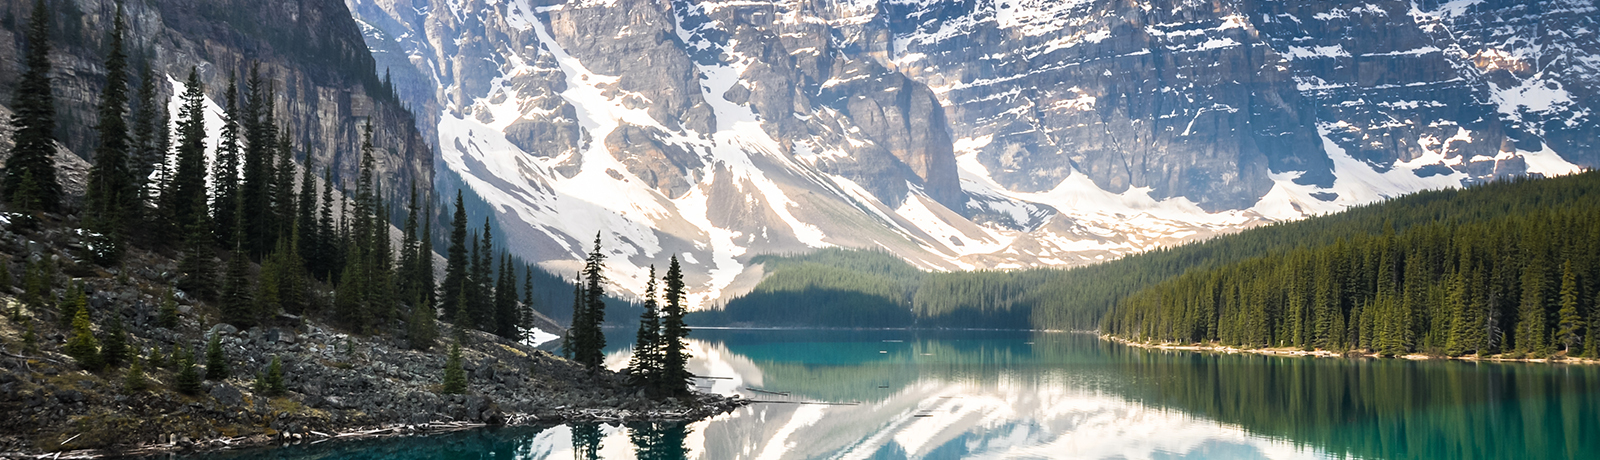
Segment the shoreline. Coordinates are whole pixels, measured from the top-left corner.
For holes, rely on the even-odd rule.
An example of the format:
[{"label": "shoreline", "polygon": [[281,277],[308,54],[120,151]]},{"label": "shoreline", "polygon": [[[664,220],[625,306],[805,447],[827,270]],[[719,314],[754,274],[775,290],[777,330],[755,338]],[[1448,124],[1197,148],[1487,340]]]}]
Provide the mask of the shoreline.
[{"label": "shoreline", "polygon": [[682,411],[635,411],[618,408],[574,408],[560,409],[542,414],[530,413],[506,414],[503,421],[492,423],[465,421],[435,421],[421,424],[393,423],[353,426],[329,434],[313,430],[296,433],[284,432],[204,439],[191,441],[186,438],[119,448],[30,453],[24,452],[0,452],[0,458],[59,459],[88,459],[138,457],[165,454],[198,454],[251,449],[274,449],[292,446],[410,436],[425,436],[488,428],[538,426],[551,427],[572,423],[683,422],[695,421],[729,412],[756,402],[739,396],[725,396],[707,393],[694,393],[696,404]]},{"label": "shoreline", "polygon": [[1476,362],[1527,363],[1552,364],[1570,364],[1589,365],[1600,364],[1600,359],[1562,356],[1558,359],[1546,358],[1509,358],[1502,355],[1494,355],[1483,357],[1476,355],[1466,355],[1454,357],[1416,353],[1386,358],[1377,353],[1364,353],[1356,351],[1340,352],[1319,349],[1310,351],[1291,348],[1243,348],[1226,346],[1214,343],[1202,345],[1185,345],[1170,343],[1155,343],[1137,342],[1114,336],[1102,334],[1096,334],[1101,340],[1144,349],[1219,353],[1236,354],[1245,353],[1274,356],[1337,358],[1401,359],[1414,361],[1445,360]]}]

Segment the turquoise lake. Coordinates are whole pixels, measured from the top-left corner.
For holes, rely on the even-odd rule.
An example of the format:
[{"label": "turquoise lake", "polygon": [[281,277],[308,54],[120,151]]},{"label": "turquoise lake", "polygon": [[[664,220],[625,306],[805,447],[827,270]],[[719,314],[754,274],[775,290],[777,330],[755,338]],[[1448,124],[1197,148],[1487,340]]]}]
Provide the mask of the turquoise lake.
[{"label": "turquoise lake", "polygon": [[[1144,350],[1105,342],[1086,334],[1007,331],[854,331],[694,330],[692,371],[701,376],[700,389],[766,401],[715,418],[691,423],[591,424],[493,429],[438,435],[212,454],[200,458],[277,459],[631,459],[903,459],[1012,458],[1117,459],[1272,459],[1331,458],[1394,459],[1529,459],[1600,458],[1600,366],[1281,357]],[[616,367],[626,362],[628,350],[616,349],[608,357]]]}]

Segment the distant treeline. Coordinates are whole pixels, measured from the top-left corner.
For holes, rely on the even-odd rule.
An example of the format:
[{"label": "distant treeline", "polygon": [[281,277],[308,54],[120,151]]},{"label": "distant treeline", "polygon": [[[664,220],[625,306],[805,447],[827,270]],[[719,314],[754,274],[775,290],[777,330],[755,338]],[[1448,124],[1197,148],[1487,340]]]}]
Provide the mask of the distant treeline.
[{"label": "distant treeline", "polygon": [[[1337,214],[1263,226],[1236,234],[1135,255],[1111,262],[1065,270],[1052,269],[925,273],[884,252],[828,249],[804,255],[758,257],[770,275],[750,294],[730,301],[724,311],[699,313],[690,318],[698,324],[801,325],[851,327],[915,326],[924,327],[1023,327],[1076,330],[1100,328],[1109,311],[1124,301],[1187,273],[1214,270],[1257,258],[1302,253],[1342,243],[1348,248],[1386,234],[1393,238],[1409,237],[1424,226],[1437,233],[1479,224],[1517,227],[1520,218],[1555,219],[1555,211],[1584,208],[1600,198],[1600,173],[1588,172],[1554,179],[1513,179],[1472,186],[1464,189],[1422,192],[1353,208]],[[1413,250],[1411,241],[1392,240],[1396,255],[1390,265],[1403,267]],[[1563,258],[1553,255],[1545,272],[1557,290]],[[1378,267],[1378,261],[1367,264],[1363,253],[1362,264],[1341,264],[1341,273]],[[1472,255],[1477,260],[1499,256],[1499,252]],[[1412,338],[1412,346],[1424,346],[1420,333]],[[1583,273],[1600,273],[1592,268],[1574,267]],[[1570,234],[1570,227],[1546,230]],[[1585,287],[1584,295],[1593,295],[1592,282]],[[1592,218],[1575,226],[1595,225]],[[1512,318],[1498,317],[1503,325]],[[1545,244],[1558,244],[1553,236]]]},{"label": "distant treeline", "polygon": [[1540,356],[1558,351],[1600,355],[1600,340],[1584,340],[1600,329],[1600,310],[1594,308],[1600,272],[1600,200],[1585,187],[1558,186],[1593,181],[1593,174],[1574,180],[1531,182],[1501,191],[1506,194],[1531,194],[1562,206],[1499,207],[1495,202],[1479,203],[1505,215],[1482,222],[1464,223],[1452,218],[1376,236],[1356,234],[1331,244],[1307,247],[1188,273],[1140,291],[1120,303],[1107,317],[1102,331],[1128,338],[1183,342],[1215,342],[1246,347],[1283,346],[1337,350],[1359,349],[1394,355],[1417,351],[1449,355],[1501,353]]}]

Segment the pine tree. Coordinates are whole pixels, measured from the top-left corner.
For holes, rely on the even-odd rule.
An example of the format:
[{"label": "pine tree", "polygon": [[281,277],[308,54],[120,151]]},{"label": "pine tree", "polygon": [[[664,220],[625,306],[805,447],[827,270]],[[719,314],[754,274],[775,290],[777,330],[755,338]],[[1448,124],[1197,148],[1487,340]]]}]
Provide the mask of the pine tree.
[{"label": "pine tree", "polygon": [[[200,384],[201,380],[195,366],[194,357],[189,353],[185,352],[179,357],[174,359],[179,370],[175,378],[174,384],[177,390],[182,393],[188,395],[194,395],[199,393],[201,386]],[[175,351],[174,355],[177,356],[179,352]]]},{"label": "pine tree", "polygon": [[100,96],[99,117],[97,129],[100,142],[94,153],[95,162],[90,171],[86,194],[85,224],[88,228],[103,236],[96,239],[94,251],[97,262],[107,266],[113,265],[120,259],[125,236],[129,231],[131,211],[139,206],[137,192],[129,166],[130,141],[126,119],[128,99],[127,88],[126,56],[123,51],[123,38],[125,27],[119,3],[114,19],[110,40],[110,51],[106,59],[107,81]]},{"label": "pine tree", "polygon": [[522,305],[519,311],[519,327],[523,332],[523,338],[527,338],[531,331],[535,329],[535,318],[536,310],[534,298],[533,277],[533,268],[532,264],[525,265],[523,291],[524,295]]},{"label": "pine tree", "polygon": [[72,327],[76,316],[87,309],[87,298],[80,284],[70,284],[68,289],[60,306],[61,309],[60,314],[61,325],[67,327]]},{"label": "pine tree", "polygon": [[22,212],[40,211],[53,212],[59,208],[63,193],[57,177],[55,162],[56,140],[54,136],[55,124],[55,110],[52,91],[49,34],[49,11],[43,0],[35,0],[25,37],[25,48],[22,52],[25,70],[16,83],[12,107],[14,111],[10,125],[14,129],[12,150],[7,158],[3,183],[0,187],[12,210]]},{"label": "pine tree", "polygon": [[661,353],[660,357],[662,364],[661,390],[668,395],[686,395],[692,376],[687,370],[688,353],[686,339],[690,331],[684,321],[687,310],[686,286],[683,280],[683,274],[677,258],[673,256],[670,260],[668,270],[665,276],[665,287],[663,291],[665,305],[662,312]]},{"label": "pine tree", "polygon": [[584,302],[585,297],[583,293],[583,279],[581,271],[574,281],[572,316],[569,326],[563,335],[560,351],[564,358],[573,359],[575,352],[580,346],[579,325],[586,323],[586,306]]},{"label": "pine tree", "polygon": [[263,80],[257,66],[252,66],[248,79],[241,124],[246,138],[240,163],[242,177],[238,186],[238,193],[241,201],[240,222],[244,250],[253,258],[262,256],[273,247],[276,216],[272,204],[272,183],[275,177],[272,164],[276,158],[278,131],[274,115],[273,90],[270,83]]},{"label": "pine tree", "polygon": [[164,148],[162,138],[166,130],[164,122],[166,108],[157,99],[157,78],[154,73],[149,58],[145,57],[141,61],[139,73],[140,84],[136,92],[133,121],[133,131],[134,143],[132,148],[130,167],[139,199],[144,202],[156,193],[151,176],[164,161],[167,153]]},{"label": "pine tree", "polygon": [[129,392],[137,392],[145,390],[148,386],[143,367],[141,360],[136,358],[132,359],[132,363],[125,377],[124,384],[124,388]]},{"label": "pine tree", "polygon": [[188,226],[199,224],[204,227],[208,236],[213,232],[207,219],[208,191],[205,178],[206,174],[205,138],[206,134],[205,121],[204,88],[195,69],[191,68],[181,99],[182,103],[177,124],[178,141],[173,169],[166,179],[166,185],[161,194],[161,206],[164,215],[171,219],[168,226],[182,232],[189,232]]},{"label": "pine tree", "polygon": [[208,343],[206,351],[206,373],[205,378],[208,380],[222,380],[228,378],[231,373],[220,340],[220,334],[213,334]]},{"label": "pine tree", "polygon": [[575,361],[585,366],[593,373],[603,365],[604,357],[603,352],[606,342],[602,328],[605,316],[604,289],[604,261],[606,257],[601,246],[600,234],[597,233],[593,248],[588,255],[583,273],[585,283],[583,293],[584,314],[581,322],[574,318],[574,327],[577,338],[577,347],[574,351]]},{"label": "pine tree", "polygon": [[441,392],[445,394],[465,394],[467,389],[467,380],[463,368],[461,346],[459,342],[452,345],[446,364],[443,379],[443,387]]},{"label": "pine tree", "polygon": [[409,300],[419,299],[420,293],[420,287],[423,274],[418,271],[420,260],[418,233],[418,195],[414,179],[411,184],[407,213],[407,218],[404,224],[397,280],[399,284],[398,288],[401,298]]},{"label": "pine tree", "polygon": [[[184,239],[184,252],[177,268],[186,276],[176,284],[179,288],[200,298],[209,299],[214,297],[216,282],[212,268],[214,259],[211,244],[213,237],[203,220],[189,223]],[[196,215],[195,219],[201,219],[201,215]]]},{"label": "pine tree", "polygon": [[339,278],[340,282],[335,289],[335,313],[339,321],[347,327],[362,333],[367,326],[369,313],[363,297],[365,279],[363,269],[363,264],[357,263],[346,264]]},{"label": "pine tree", "polygon": [[435,288],[434,255],[431,230],[432,220],[432,214],[430,213],[424,218],[423,232],[418,253],[417,266],[414,271],[414,278],[411,282],[416,283],[415,290],[421,294],[422,302],[431,305],[436,305],[437,301]]},{"label": "pine tree", "polygon": [[[435,310],[429,302],[420,299],[412,308],[412,313],[408,321],[408,335],[410,347],[417,350],[428,350],[433,346],[438,336]],[[424,297],[419,293],[419,298]]]},{"label": "pine tree", "polygon": [[313,274],[319,279],[331,282],[342,268],[338,252],[337,234],[333,217],[333,208],[331,170],[324,167],[324,176],[321,195],[321,207],[318,218],[317,241],[317,266]]},{"label": "pine tree", "polygon": [[1559,296],[1560,308],[1558,313],[1559,321],[1555,339],[1571,356],[1577,354],[1575,348],[1583,343],[1583,320],[1578,308],[1579,288],[1571,260],[1569,260],[1563,263],[1561,283]]},{"label": "pine tree", "polygon": [[226,248],[233,248],[237,242],[240,201],[240,190],[239,177],[241,150],[241,126],[247,119],[238,102],[240,97],[236,77],[230,76],[228,85],[224,93],[224,105],[223,124],[215,153],[215,161],[211,175],[215,193],[214,200],[211,204],[211,219],[214,237],[218,244]]},{"label": "pine tree", "polygon": [[501,258],[500,270],[495,288],[494,302],[497,334],[504,338],[512,340],[519,340],[521,335],[517,304],[518,302],[514,279],[514,268],[511,264],[511,258],[509,254],[503,254]]},{"label": "pine tree", "polygon": [[643,305],[644,310],[641,315],[632,357],[629,364],[629,372],[633,385],[653,389],[660,388],[659,380],[662,370],[662,360],[659,354],[661,346],[660,320],[657,310],[658,306],[656,296],[656,278],[655,267],[651,265],[648,272],[649,278],[646,285]]},{"label": "pine tree", "polygon": [[271,397],[275,397],[283,395],[286,391],[283,370],[280,358],[278,356],[274,356],[264,373],[258,374],[257,387],[256,391],[264,395]]},{"label": "pine tree", "polygon": [[[458,307],[457,300],[462,298],[463,290],[467,276],[468,265],[466,241],[467,235],[467,220],[462,193],[458,190],[455,202],[455,210],[451,228],[450,243],[447,249],[445,273],[441,286],[440,298],[450,303],[453,310]],[[452,318],[457,317],[456,312],[450,311]]]},{"label": "pine tree", "polygon": [[89,314],[86,308],[77,311],[71,323],[72,327],[72,335],[64,347],[64,352],[71,357],[82,367],[91,371],[97,371],[103,367],[104,363],[101,359],[99,343],[92,332]]},{"label": "pine tree", "polygon": [[1522,298],[1518,308],[1518,318],[1516,334],[1514,339],[1518,352],[1539,355],[1546,353],[1548,334],[1546,323],[1547,319],[1544,268],[1543,260],[1534,260],[1527,265],[1523,272],[1522,283]]},{"label": "pine tree", "polygon": [[129,354],[127,336],[119,314],[112,311],[110,323],[105,332],[100,352],[102,361],[105,365],[115,368],[121,365]]},{"label": "pine tree", "polygon": [[290,239],[297,228],[296,220],[299,216],[295,191],[295,174],[293,146],[289,127],[284,126],[279,137],[277,165],[272,169],[276,175],[272,185],[273,199],[273,209],[272,216],[275,220],[272,246],[275,250],[277,242]]},{"label": "pine tree", "polygon": [[157,323],[161,327],[170,328],[175,328],[178,324],[179,314],[173,291],[169,288],[164,292],[162,303],[159,309]]},{"label": "pine tree", "polygon": [[240,328],[247,329],[255,324],[257,314],[254,308],[253,289],[249,275],[249,266],[248,255],[243,248],[242,244],[236,242],[234,251],[229,259],[219,307],[222,321]]},{"label": "pine tree", "polygon": [[32,318],[24,318],[25,324],[25,330],[22,336],[22,351],[29,354],[38,353],[37,342],[37,336]]},{"label": "pine tree", "polygon": [[317,222],[314,213],[318,206],[315,181],[313,174],[313,161],[308,151],[304,157],[300,180],[295,221],[297,235],[296,248],[302,261],[305,272],[314,277],[318,276],[322,257],[319,251],[320,242]]}]

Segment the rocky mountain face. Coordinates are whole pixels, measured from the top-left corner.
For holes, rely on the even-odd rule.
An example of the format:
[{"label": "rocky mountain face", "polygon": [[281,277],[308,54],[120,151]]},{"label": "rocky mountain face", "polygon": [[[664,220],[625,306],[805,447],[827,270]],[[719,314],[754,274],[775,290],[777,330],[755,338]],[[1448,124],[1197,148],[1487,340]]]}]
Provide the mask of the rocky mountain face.
[{"label": "rocky mountain face", "polygon": [[1079,265],[1267,223],[1337,210],[1399,194],[1524,174],[1560,174],[1600,165],[1600,120],[1592,116],[1600,70],[1596,3],[1468,0],[1281,3],[1245,0],[809,0],[779,1],[597,0],[347,0],[381,66],[391,70],[424,130],[437,133],[443,169],[492,205],[515,250],[553,270],[571,272],[596,231],[609,249],[618,286],[638,292],[644,267],[676,254],[687,263],[700,304],[736,292],[760,276],[746,268],[750,256],[829,246],[886,249],[930,270]]},{"label": "rocky mountain face", "polygon": [[[390,184],[404,184],[414,180],[426,184],[432,182],[432,149],[398,99],[384,92],[360,30],[343,3],[333,0],[261,1],[248,0],[151,0],[124,2],[130,60],[135,69],[148,62],[157,78],[160,98],[173,102],[191,68],[197,69],[211,99],[220,101],[229,79],[237,75],[241,85],[253,67],[274,87],[277,120],[287,126],[297,143],[297,156],[308,152],[317,168],[332,166],[336,181],[353,185],[358,166],[363,125],[371,119],[379,152],[376,158],[380,175]],[[103,61],[116,3],[109,0],[57,0],[46,2],[52,13],[54,79],[58,116],[58,138],[76,155],[88,157],[95,144],[95,104],[105,79]],[[32,9],[32,0],[0,0],[0,55],[0,104],[10,104],[15,79],[20,75],[21,32]],[[214,147],[222,116],[216,112],[206,124]],[[173,109],[167,122],[175,123]]]}]

